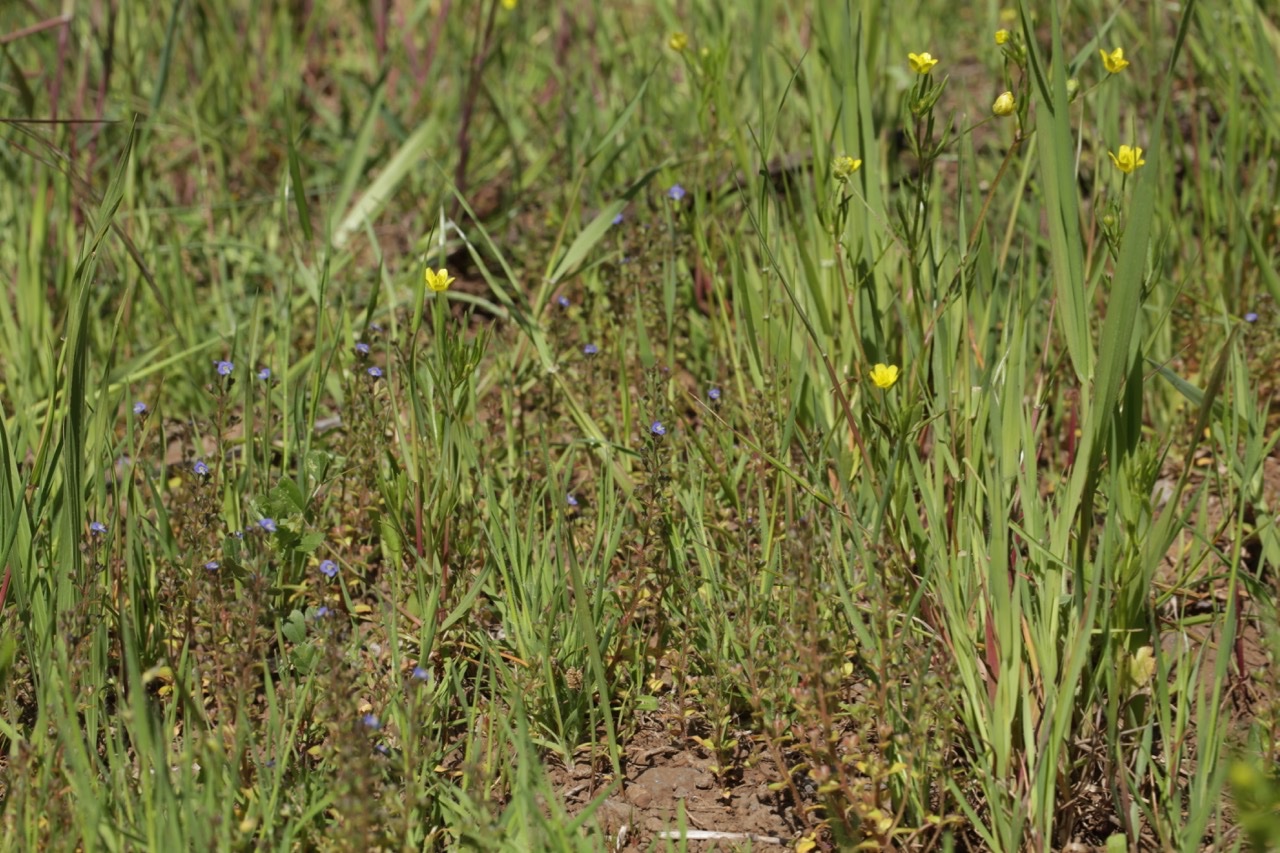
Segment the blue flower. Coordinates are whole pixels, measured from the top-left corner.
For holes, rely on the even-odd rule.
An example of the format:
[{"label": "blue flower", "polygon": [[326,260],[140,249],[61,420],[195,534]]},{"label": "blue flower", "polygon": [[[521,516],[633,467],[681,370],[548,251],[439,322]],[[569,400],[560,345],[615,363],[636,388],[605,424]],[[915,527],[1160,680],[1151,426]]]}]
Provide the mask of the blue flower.
[{"label": "blue flower", "polygon": [[99,521],[94,520],[89,525],[89,530],[92,535],[101,535],[106,533],[107,529],[106,525]]},{"label": "blue flower", "polygon": [[355,351],[359,356],[364,357],[369,355],[371,351],[369,344],[365,342],[361,341],[355,344],[354,347]]},{"label": "blue flower", "polygon": [[375,322],[370,324],[368,328],[372,331],[376,333],[380,333],[383,331],[383,327],[379,324]]},{"label": "blue flower", "polygon": [[1255,323],[1258,319],[1258,314],[1255,312],[1249,312],[1245,314],[1243,319],[1248,323]]},{"label": "blue flower", "polygon": [[138,401],[133,404],[132,410],[135,415],[140,416],[144,415],[148,411],[148,407],[146,403],[141,401]]},{"label": "blue flower", "polygon": [[411,673],[412,678],[419,681],[426,680],[430,677],[430,673],[427,670],[420,666],[415,666]]},{"label": "blue flower", "polygon": [[327,559],[320,563],[318,569],[322,574],[331,579],[337,575],[339,569],[336,563],[333,560]]},{"label": "blue flower", "polygon": [[259,520],[258,524],[261,529],[268,533],[273,533],[277,531],[277,526],[275,520],[269,517]]},{"label": "blue flower", "polygon": [[381,723],[378,717],[372,713],[367,713],[362,717],[362,721],[365,726],[370,729],[377,730],[381,728]]},{"label": "blue flower", "polygon": [[624,220],[624,215],[622,212],[618,212],[612,220],[612,225],[620,225]]},{"label": "blue flower", "polygon": [[257,378],[262,381],[268,381],[272,375],[272,371],[267,367],[262,367],[257,374]]},{"label": "blue flower", "polygon": [[708,397],[713,401],[720,401],[722,393],[720,388],[716,387],[712,387],[708,392]]},{"label": "blue flower", "polygon": [[390,748],[386,744],[380,743],[375,745],[374,749],[381,755],[386,756],[390,756]]},{"label": "blue flower", "polygon": [[378,366],[372,366],[367,369],[367,374],[373,379],[377,379],[382,377],[383,372]]},{"label": "blue flower", "polygon": [[217,571],[220,567],[220,563],[215,560],[210,560],[204,564],[204,569],[211,571]]},{"label": "blue flower", "polygon": [[677,183],[670,187],[667,193],[668,198],[679,203],[686,195],[686,191],[681,184]]},{"label": "blue flower", "polygon": [[210,475],[210,469],[204,460],[196,460],[193,465],[193,471],[197,476],[206,477]]},{"label": "blue flower", "polygon": [[326,616],[330,613],[330,608],[323,605],[315,609],[314,614],[315,618],[322,618]]},{"label": "blue flower", "polygon": [[566,499],[567,504],[572,507],[577,507],[579,503],[575,496],[571,493],[568,493]]},{"label": "blue flower", "polygon": [[655,420],[650,427],[650,433],[655,436],[664,436],[667,431],[665,426],[659,421]]},{"label": "blue flower", "polygon": [[597,345],[593,343],[589,343],[583,346],[583,353],[588,356],[593,356],[598,354],[599,350]]},{"label": "blue flower", "polygon": [[557,298],[557,304],[562,308],[566,309],[570,307],[571,302],[567,296],[562,295]]},{"label": "blue flower", "polygon": [[216,373],[217,372],[219,376],[227,377],[234,371],[234,363],[226,360],[220,360],[215,362]]}]

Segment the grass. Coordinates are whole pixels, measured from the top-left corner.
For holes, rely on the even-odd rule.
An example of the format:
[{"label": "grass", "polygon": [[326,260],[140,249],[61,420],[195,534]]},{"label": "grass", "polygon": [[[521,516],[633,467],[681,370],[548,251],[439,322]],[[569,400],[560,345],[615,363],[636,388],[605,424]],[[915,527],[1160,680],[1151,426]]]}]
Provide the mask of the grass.
[{"label": "grass", "polygon": [[[0,833],[4,849],[740,849],[893,849],[1265,849],[1280,844],[1275,583],[1280,468],[1276,411],[1278,63],[1280,28],[1264,4],[953,4],[632,2],[296,4],[191,0],[163,11],[128,0],[0,10],[0,269],[0,566]],[[1142,146],[1145,164],[1127,174],[1111,162],[1121,145]],[[1098,52],[1121,46],[1131,65],[1109,74]],[[426,287],[425,267],[457,276],[447,292]],[[939,64],[916,74],[906,54],[928,50]],[[1013,115],[991,115],[1002,91],[1014,95]],[[876,364],[898,367],[896,381],[871,381]],[[755,834],[699,841],[691,829]]]}]

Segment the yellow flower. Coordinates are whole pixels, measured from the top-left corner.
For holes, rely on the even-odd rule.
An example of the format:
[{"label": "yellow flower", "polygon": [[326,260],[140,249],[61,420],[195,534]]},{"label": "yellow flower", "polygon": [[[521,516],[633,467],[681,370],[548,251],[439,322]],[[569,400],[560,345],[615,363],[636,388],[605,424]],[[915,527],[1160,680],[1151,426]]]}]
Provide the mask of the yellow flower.
[{"label": "yellow flower", "polygon": [[1109,73],[1114,74],[1121,72],[1130,65],[1129,61],[1124,58],[1124,52],[1123,48],[1118,47],[1113,49],[1110,53],[1104,50],[1099,50],[1104,66]]},{"label": "yellow flower", "polygon": [[1001,117],[1008,116],[1014,113],[1015,109],[1015,98],[1011,92],[1005,90],[995,101],[992,108],[994,114]]},{"label": "yellow flower", "polygon": [[1008,29],[1000,28],[995,33],[995,41],[997,45],[1004,45],[1010,40],[1011,34]]},{"label": "yellow flower", "polygon": [[682,52],[688,47],[688,36],[683,32],[676,32],[671,35],[668,41],[668,45],[673,51]]},{"label": "yellow flower", "polygon": [[505,10],[513,10],[517,7],[518,0],[501,0],[501,4]]},{"label": "yellow flower", "polygon": [[930,53],[925,52],[920,54],[912,53],[908,54],[909,63],[911,68],[915,73],[923,75],[929,73],[933,67],[937,64],[938,60],[932,57]]},{"label": "yellow flower", "polygon": [[446,291],[455,278],[449,275],[447,269],[441,268],[438,272],[428,268],[425,271],[425,281],[428,288],[437,293]]},{"label": "yellow flower", "polygon": [[836,158],[833,163],[833,175],[838,182],[843,183],[848,181],[854,173],[859,169],[862,164],[862,160],[854,158],[848,155],[843,155]]},{"label": "yellow flower", "polygon": [[899,375],[899,368],[895,365],[888,365],[881,363],[877,363],[871,371],[869,375],[872,382],[878,387],[886,390],[892,387],[898,379]]},{"label": "yellow flower", "polygon": [[1120,145],[1118,153],[1107,152],[1115,167],[1125,174],[1131,174],[1138,168],[1144,165],[1145,161],[1142,157],[1143,149],[1139,147],[1131,147],[1127,145]]}]

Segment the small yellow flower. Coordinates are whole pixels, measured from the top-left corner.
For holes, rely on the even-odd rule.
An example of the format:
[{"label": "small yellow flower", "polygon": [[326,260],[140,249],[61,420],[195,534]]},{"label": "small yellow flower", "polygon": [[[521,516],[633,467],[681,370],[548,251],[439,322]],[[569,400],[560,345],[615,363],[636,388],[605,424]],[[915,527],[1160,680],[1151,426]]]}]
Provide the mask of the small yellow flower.
[{"label": "small yellow flower", "polygon": [[1115,166],[1126,175],[1132,173],[1138,168],[1146,164],[1142,156],[1144,150],[1140,147],[1131,147],[1127,145],[1120,145],[1117,153],[1108,152],[1108,155]]},{"label": "small yellow flower", "polygon": [[878,387],[886,390],[891,388],[897,382],[899,375],[899,368],[895,365],[888,365],[881,363],[877,363],[871,371],[869,375],[872,382]]},{"label": "small yellow flower", "polygon": [[999,15],[1000,21],[1004,23],[1012,23],[1016,21],[1018,17],[1018,13],[1017,10],[1011,7],[1001,8]]},{"label": "small yellow flower", "polygon": [[909,63],[911,68],[915,73],[923,75],[929,73],[933,67],[937,64],[938,60],[932,57],[930,53],[925,52],[920,54],[912,53],[908,54]]},{"label": "small yellow flower", "polygon": [[501,0],[501,4],[505,10],[514,10],[518,4],[518,0]]},{"label": "small yellow flower", "polygon": [[997,45],[1004,45],[1010,40],[1011,34],[1008,29],[1000,28],[995,33],[995,41]]},{"label": "small yellow flower", "polygon": [[455,278],[449,275],[447,269],[441,268],[438,272],[428,268],[425,271],[425,281],[428,288],[437,293],[446,291]]},{"label": "small yellow flower", "polygon": [[1109,53],[1104,50],[1100,50],[1100,54],[1105,68],[1109,73],[1114,74],[1121,72],[1130,65],[1130,62],[1124,58],[1124,48],[1116,47]]},{"label": "small yellow flower", "polygon": [[993,105],[992,110],[995,115],[1003,117],[1013,114],[1015,110],[1015,98],[1011,92],[1005,90],[996,100]]},{"label": "small yellow flower", "polygon": [[843,155],[836,158],[833,163],[833,175],[835,179],[841,183],[846,183],[857,170],[862,166],[862,159],[856,159],[848,155]]},{"label": "small yellow flower", "polygon": [[676,32],[669,36],[668,45],[674,52],[683,52],[688,46],[688,36],[683,32]]}]

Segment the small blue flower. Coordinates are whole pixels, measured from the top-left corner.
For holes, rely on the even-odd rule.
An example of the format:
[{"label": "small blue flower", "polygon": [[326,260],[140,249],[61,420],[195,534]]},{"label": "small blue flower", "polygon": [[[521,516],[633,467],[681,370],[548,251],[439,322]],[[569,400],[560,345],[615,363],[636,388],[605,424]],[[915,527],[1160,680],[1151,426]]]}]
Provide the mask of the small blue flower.
[{"label": "small blue flower", "polygon": [[612,220],[612,225],[620,225],[624,220],[624,215],[622,212],[618,212]]},{"label": "small blue flower", "polygon": [[374,749],[381,755],[386,756],[390,756],[390,748],[386,744],[380,743],[375,745]]},{"label": "small blue flower", "polygon": [[655,436],[664,436],[667,431],[665,426],[659,421],[655,420],[650,427],[650,433]]},{"label": "small blue flower", "polygon": [[362,717],[362,721],[365,726],[370,729],[377,730],[381,728],[381,723],[378,717],[372,713],[367,713]]},{"label": "small blue flower", "polygon": [[720,401],[722,393],[720,388],[716,387],[712,387],[708,392],[708,396],[710,400],[715,401]]},{"label": "small blue flower", "polygon": [[1255,312],[1249,312],[1245,314],[1243,319],[1248,323],[1255,323],[1258,319],[1258,314]]},{"label": "small blue flower", "polygon": [[262,381],[268,381],[272,377],[272,373],[271,369],[267,367],[262,367],[257,374],[257,378]]},{"label": "small blue flower", "polygon": [[575,496],[571,493],[568,493],[566,499],[567,504],[572,507],[577,507],[579,503]]},{"label": "small blue flower", "polygon": [[326,559],[319,564],[318,570],[328,578],[332,579],[337,575],[339,568],[334,560]]},{"label": "small blue flower", "polygon": [[108,531],[106,525],[99,521],[94,520],[89,525],[90,534],[95,536],[104,534]]},{"label": "small blue flower", "polygon": [[377,323],[371,323],[368,328],[372,331],[376,333],[380,333],[383,331],[383,327]]},{"label": "small blue flower", "polygon": [[593,343],[589,343],[583,346],[583,353],[588,356],[593,356],[598,354],[599,350],[597,345]]},{"label": "small blue flower", "polygon": [[206,477],[210,475],[210,470],[205,461],[201,459],[202,460],[196,460],[193,465],[193,471],[197,476]]},{"label": "small blue flower", "polygon": [[354,348],[357,355],[364,357],[368,356],[371,351],[369,344],[365,342],[361,341],[355,344]]},{"label": "small blue flower", "polygon": [[375,366],[368,367],[367,374],[373,379],[377,379],[382,377],[383,371],[379,367]]},{"label": "small blue flower", "polygon": [[322,618],[326,616],[331,612],[329,607],[323,605],[315,609],[314,614],[316,618]]},{"label": "small blue flower", "polygon": [[258,524],[261,529],[268,533],[273,533],[277,531],[277,526],[275,520],[269,517],[259,520]]},{"label": "small blue flower", "polygon": [[566,309],[570,307],[571,302],[567,296],[562,295],[557,298],[557,304],[562,308]]},{"label": "small blue flower", "polygon": [[219,376],[225,377],[230,375],[234,369],[234,363],[226,360],[220,360],[215,362],[216,373],[217,372]]},{"label": "small blue flower", "polygon": [[415,680],[421,681],[426,680],[430,677],[430,673],[427,670],[420,666],[415,666],[411,673],[411,677]]},{"label": "small blue flower", "polygon": [[142,416],[148,411],[148,407],[146,403],[141,401],[138,401],[133,404],[132,411],[137,416]]},{"label": "small blue flower", "polygon": [[680,183],[675,183],[667,192],[668,198],[679,203],[686,195],[686,191]]},{"label": "small blue flower", "polygon": [[211,571],[217,571],[220,567],[220,563],[216,560],[210,560],[204,564],[204,569]]}]

